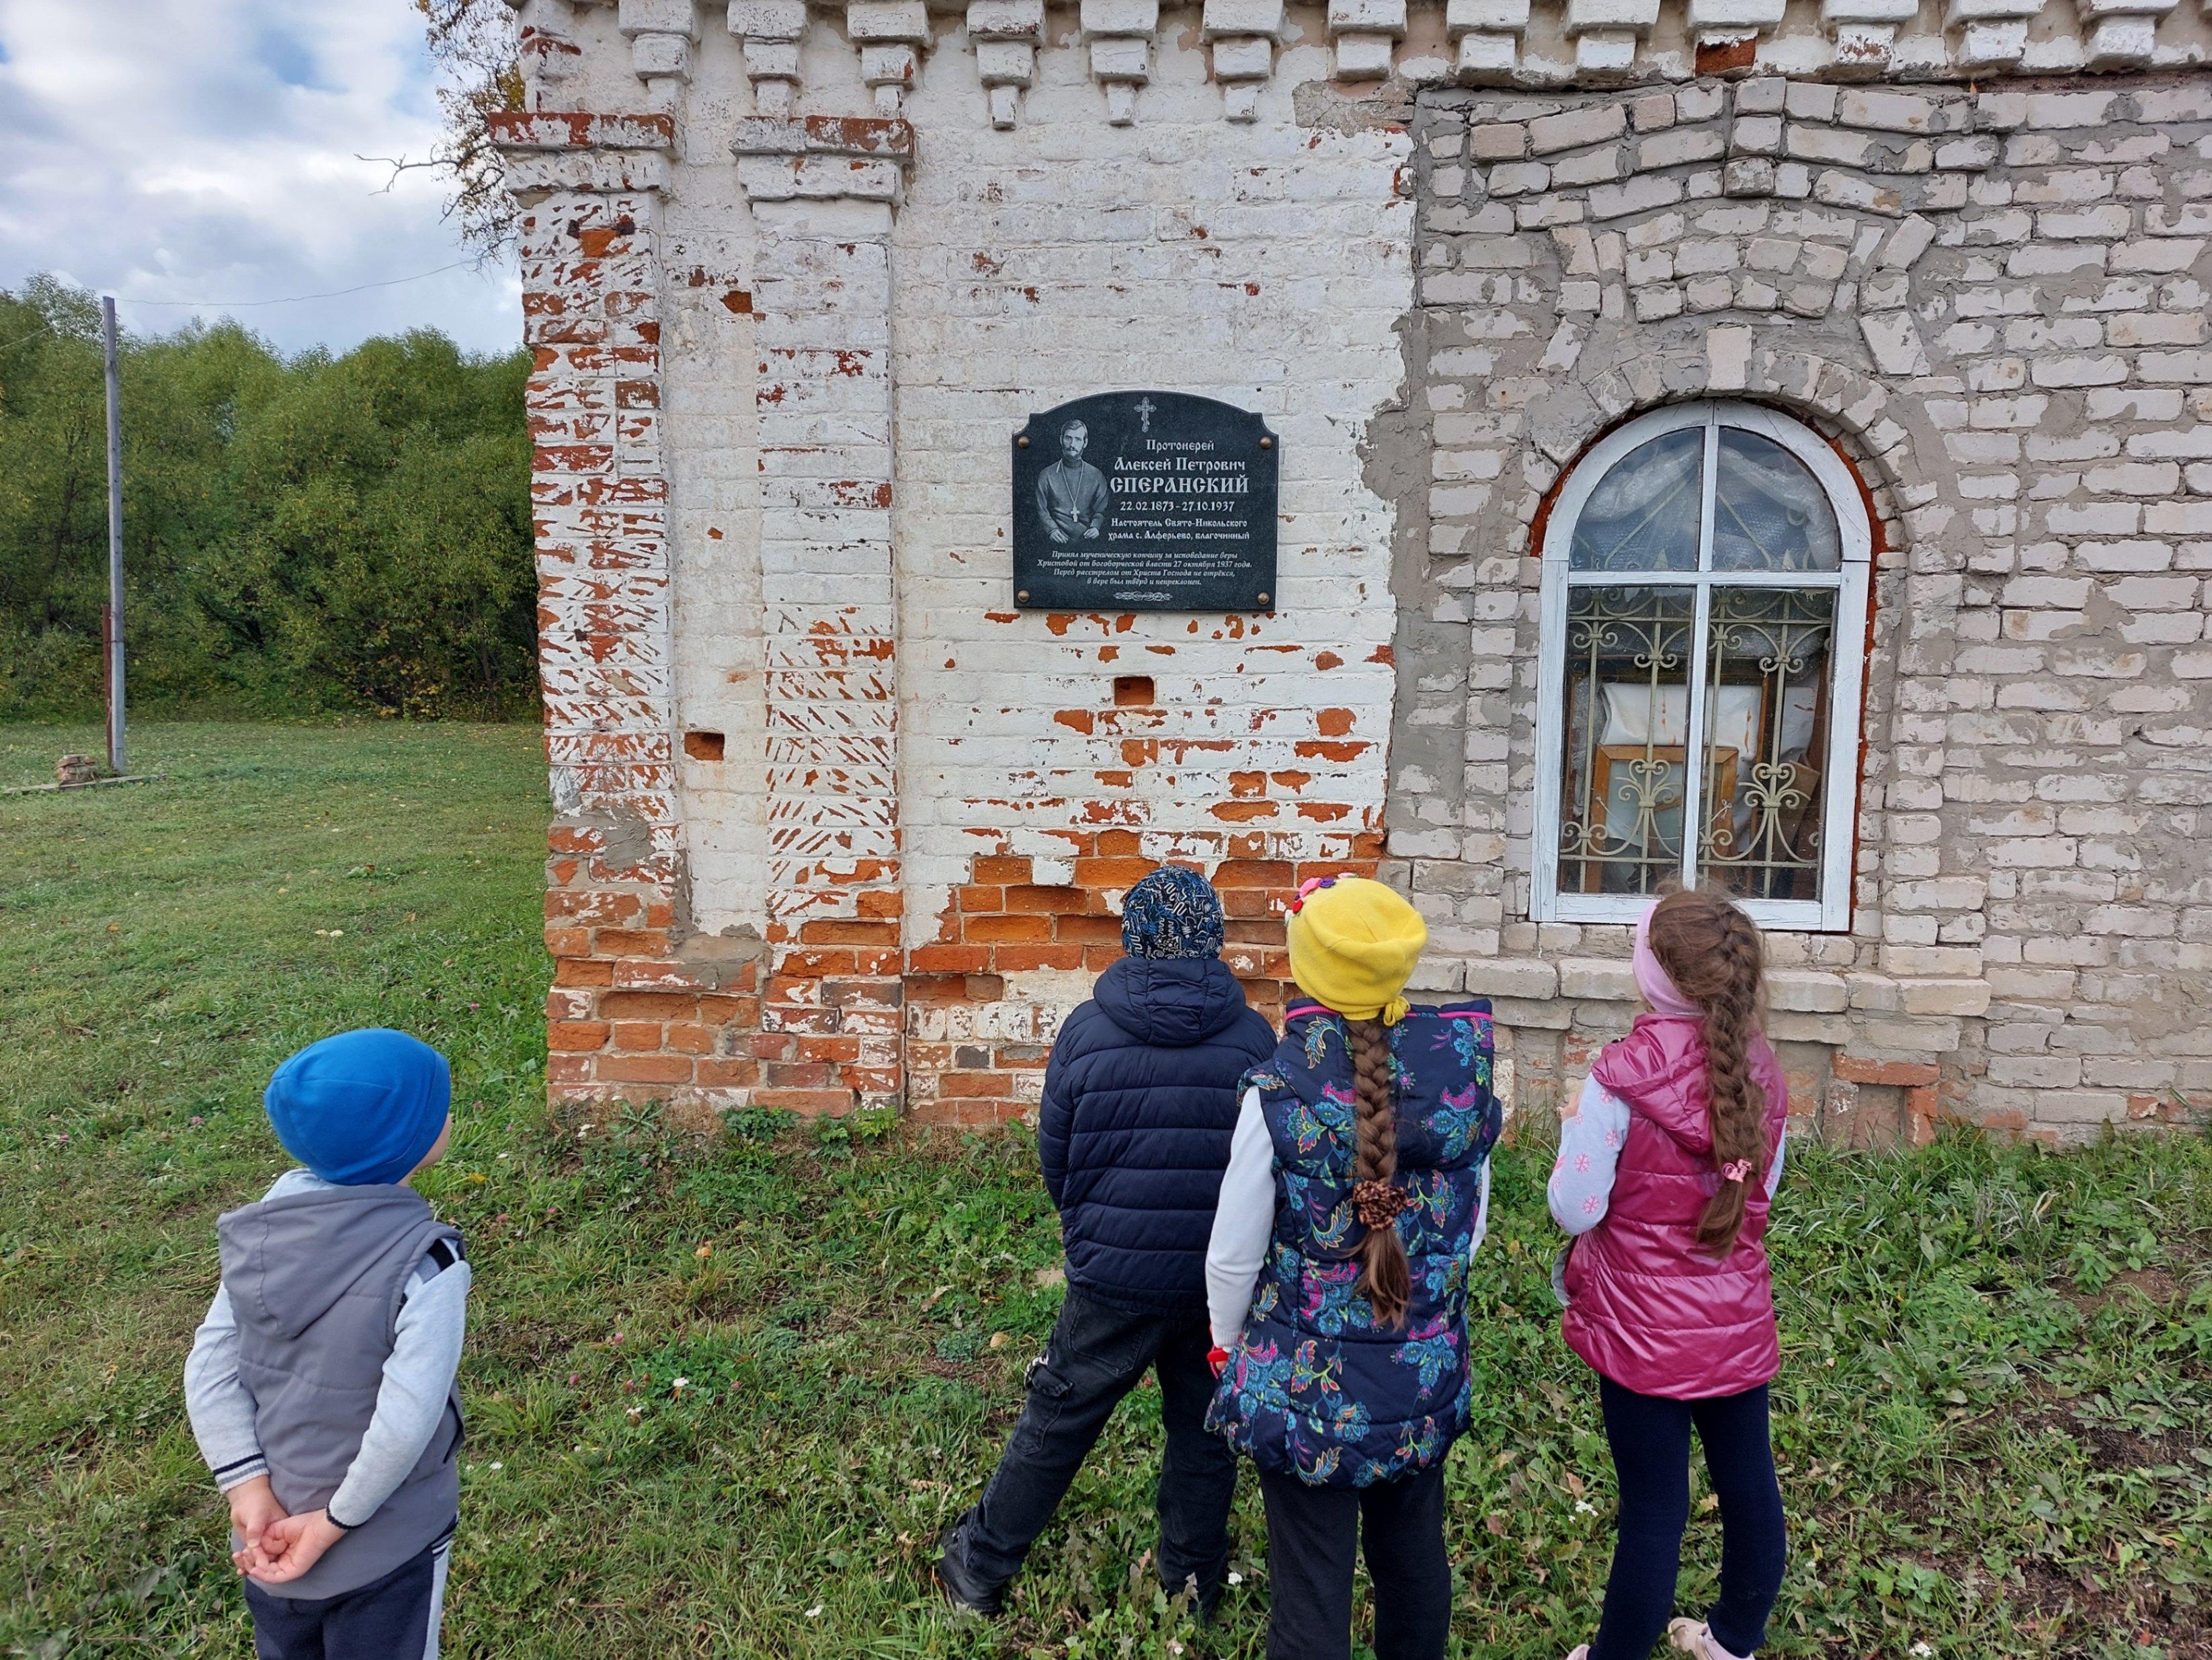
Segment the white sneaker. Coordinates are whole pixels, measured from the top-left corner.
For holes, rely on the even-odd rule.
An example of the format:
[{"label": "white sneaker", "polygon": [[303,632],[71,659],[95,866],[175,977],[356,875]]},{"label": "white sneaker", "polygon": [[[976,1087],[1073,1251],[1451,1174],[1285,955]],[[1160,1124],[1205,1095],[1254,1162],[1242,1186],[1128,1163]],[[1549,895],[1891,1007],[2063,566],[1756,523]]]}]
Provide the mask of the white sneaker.
[{"label": "white sneaker", "polygon": [[1566,1660],[1588,1660],[1589,1646],[1587,1643],[1577,1647],[1566,1657]]},{"label": "white sneaker", "polygon": [[1738,1657],[1724,1648],[1712,1637],[1705,1622],[1678,1617],[1669,1622],[1667,1633],[1670,1647],[1697,1660],[1753,1660],[1753,1657]]}]

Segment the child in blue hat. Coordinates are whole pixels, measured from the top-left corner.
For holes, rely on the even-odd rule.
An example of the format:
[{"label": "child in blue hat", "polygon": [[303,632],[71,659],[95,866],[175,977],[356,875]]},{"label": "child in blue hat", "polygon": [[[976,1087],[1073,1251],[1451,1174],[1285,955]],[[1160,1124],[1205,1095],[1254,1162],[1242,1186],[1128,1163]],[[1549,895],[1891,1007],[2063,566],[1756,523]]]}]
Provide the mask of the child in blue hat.
[{"label": "child in blue hat", "polygon": [[261,1200],[217,1219],[222,1280],[185,1365],[186,1408],[198,1445],[232,1511],[234,1560],[242,1573],[259,1660],[434,1660],[451,1537],[456,1527],[461,1416],[456,1382],[471,1277],[458,1231],[439,1220],[407,1180],[442,1157],[449,1138],[451,1079],[446,1059],[421,1041],[398,1031],[368,1028],[325,1038],[287,1059],[271,1078],[264,1102],[280,1142],[298,1162]]}]

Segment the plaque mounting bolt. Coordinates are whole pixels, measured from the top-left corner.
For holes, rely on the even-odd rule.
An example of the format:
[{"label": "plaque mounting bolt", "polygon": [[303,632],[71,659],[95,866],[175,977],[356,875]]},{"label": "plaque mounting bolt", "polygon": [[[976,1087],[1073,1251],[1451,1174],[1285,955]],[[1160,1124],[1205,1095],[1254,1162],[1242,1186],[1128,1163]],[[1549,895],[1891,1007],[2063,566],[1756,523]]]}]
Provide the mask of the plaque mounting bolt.
[{"label": "plaque mounting bolt", "polygon": [[1267,593],[1262,592],[1256,595],[1257,603],[1263,607],[1271,604],[1272,596]]},{"label": "plaque mounting bolt", "polygon": [[1263,450],[1269,450],[1273,448],[1274,441],[1272,436],[1262,436],[1260,441],[1260,447]]},{"label": "plaque mounting bolt", "polygon": [[1030,447],[1030,440],[1026,435],[1017,436],[1016,442],[1018,447],[1025,449]]},{"label": "plaque mounting bolt", "polygon": [[1030,591],[1024,589],[1017,591],[1016,597],[1018,602],[1026,603],[1030,599]]}]

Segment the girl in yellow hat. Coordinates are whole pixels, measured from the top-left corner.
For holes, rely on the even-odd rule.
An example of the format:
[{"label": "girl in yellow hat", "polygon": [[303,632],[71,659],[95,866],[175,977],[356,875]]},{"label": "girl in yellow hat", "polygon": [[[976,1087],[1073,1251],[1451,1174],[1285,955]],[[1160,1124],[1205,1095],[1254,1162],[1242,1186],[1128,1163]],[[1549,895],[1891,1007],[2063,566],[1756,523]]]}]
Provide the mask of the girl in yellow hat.
[{"label": "girl in yellow hat", "polygon": [[1249,1075],[1207,1252],[1208,1309],[1221,1377],[1207,1422],[1257,1463],[1267,1517],[1272,1593],[1269,1660],[1346,1660],[1354,1565],[1361,1537],[1375,1594],[1376,1660],[1442,1660],[1449,1620],[1450,1583],[1443,1532],[1443,1462],[1471,1416],[1465,1313],[1469,1262],[1486,1230],[1490,1156],[1501,1125],[1492,1086],[1492,1031],[1486,1000],[1413,1008],[1402,994],[1427,937],[1421,918],[1395,891],[1373,880],[1340,877],[1305,884],[1291,908],[1286,933],[1297,989],[1276,1055]]}]

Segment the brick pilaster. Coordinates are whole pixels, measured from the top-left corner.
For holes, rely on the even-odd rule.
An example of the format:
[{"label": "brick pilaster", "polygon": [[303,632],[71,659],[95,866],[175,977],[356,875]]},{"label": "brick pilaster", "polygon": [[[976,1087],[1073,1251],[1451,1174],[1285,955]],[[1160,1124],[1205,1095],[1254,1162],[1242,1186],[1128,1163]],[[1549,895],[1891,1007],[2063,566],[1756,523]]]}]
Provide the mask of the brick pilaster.
[{"label": "brick pilaster", "polygon": [[891,221],[913,142],[903,121],[754,119],[743,122],[735,149],[757,232],[753,301],[757,321],[766,752],[768,970],[756,1051],[763,1069],[756,1101],[821,1110],[897,1102],[902,1093],[902,915],[892,505]]},{"label": "brick pilaster", "polygon": [[644,1095],[689,1101],[750,1081],[749,1058],[731,1055],[727,1031],[750,1030],[757,1018],[744,970],[697,970],[676,960],[684,909],[684,868],[677,808],[666,482],[661,438],[660,209],[674,125],[665,116],[529,112],[494,118],[518,203],[526,339],[535,358],[529,389],[546,742],[556,816],[550,831],[545,939],[556,966],[549,1002],[548,1093],[557,1102]]}]

